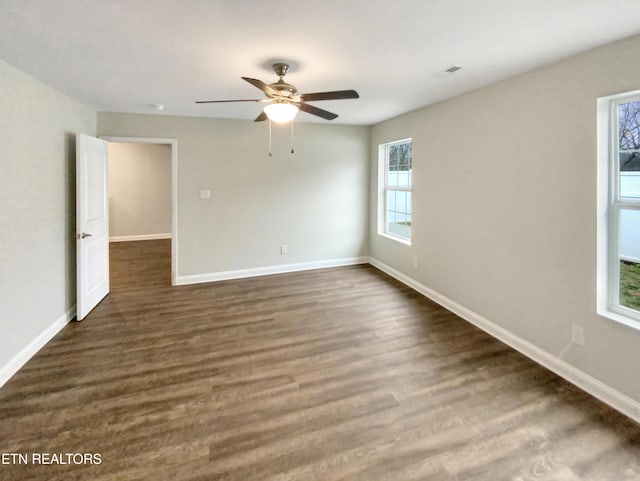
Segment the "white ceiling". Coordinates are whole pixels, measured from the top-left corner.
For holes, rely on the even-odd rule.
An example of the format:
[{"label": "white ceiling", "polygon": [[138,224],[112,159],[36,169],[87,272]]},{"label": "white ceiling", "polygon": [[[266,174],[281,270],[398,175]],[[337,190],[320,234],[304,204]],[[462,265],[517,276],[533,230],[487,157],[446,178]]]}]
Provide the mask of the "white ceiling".
[{"label": "white ceiling", "polygon": [[[277,79],[270,66],[274,61],[287,61],[293,66],[286,79],[305,92],[356,88],[361,99],[314,103],[340,115],[334,123],[371,124],[613,40],[640,33],[640,0],[73,0],[0,0],[0,58],[79,100],[105,111],[156,113],[151,104],[166,104],[164,114],[253,119],[262,107],[257,103],[194,105],[196,99],[261,98],[260,91],[240,79],[241,75],[261,79],[268,83]],[[440,72],[454,63],[464,68],[451,76]],[[301,113],[298,120],[327,122]]]}]

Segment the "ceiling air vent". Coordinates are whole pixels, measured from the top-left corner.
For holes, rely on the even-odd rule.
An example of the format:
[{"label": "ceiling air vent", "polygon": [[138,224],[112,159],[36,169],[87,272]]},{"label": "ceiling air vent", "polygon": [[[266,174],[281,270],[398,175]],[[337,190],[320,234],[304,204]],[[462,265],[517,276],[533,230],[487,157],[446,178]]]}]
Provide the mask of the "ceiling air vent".
[{"label": "ceiling air vent", "polygon": [[453,73],[458,71],[463,67],[456,65],[452,65],[444,70],[445,73]]}]

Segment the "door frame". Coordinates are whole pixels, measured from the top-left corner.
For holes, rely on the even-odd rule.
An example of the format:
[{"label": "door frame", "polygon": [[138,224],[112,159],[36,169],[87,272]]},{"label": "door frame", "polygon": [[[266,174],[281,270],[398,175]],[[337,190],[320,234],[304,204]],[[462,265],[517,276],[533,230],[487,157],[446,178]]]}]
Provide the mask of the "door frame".
[{"label": "door frame", "polygon": [[158,138],[136,137],[104,136],[100,136],[100,138],[109,142],[120,143],[162,144],[171,146],[171,193],[172,197],[171,206],[172,213],[171,214],[171,285],[175,287],[178,270],[178,230],[177,228],[178,222],[178,141],[174,138]]}]

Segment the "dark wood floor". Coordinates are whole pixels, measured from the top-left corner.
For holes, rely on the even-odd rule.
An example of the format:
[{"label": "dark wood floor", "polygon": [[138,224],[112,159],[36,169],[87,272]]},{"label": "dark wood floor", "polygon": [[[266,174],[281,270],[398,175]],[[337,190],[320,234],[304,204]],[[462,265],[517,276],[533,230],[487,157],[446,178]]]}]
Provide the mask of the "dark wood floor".
[{"label": "dark wood floor", "polygon": [[169,284],[169,241],[113,244],[112,293],[83,322],[70,324],[0,390],[0,452],[101,453],[102,465],[0,466],[0,480],[347,481],[487,480],[624,481],[640,479],[640,428],[634,423],[440,307],[368,265],[171,288]]}]

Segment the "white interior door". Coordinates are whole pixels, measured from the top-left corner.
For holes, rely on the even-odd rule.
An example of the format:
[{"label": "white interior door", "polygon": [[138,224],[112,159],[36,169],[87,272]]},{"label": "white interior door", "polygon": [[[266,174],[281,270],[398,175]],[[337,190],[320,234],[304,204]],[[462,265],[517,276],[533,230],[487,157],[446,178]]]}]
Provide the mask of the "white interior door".
[{"label": "white interior door", "polygon": [[77,263],[77,321],[81,320],[109,293],[109,244],[108,221],[108,142],[79,133],[76,139],[77,152],[76,161],[76,229]]}]

